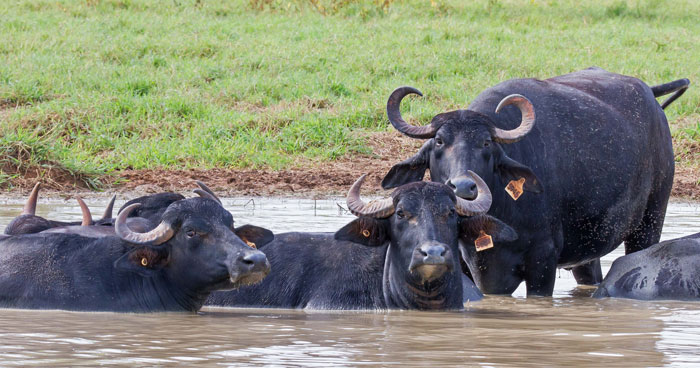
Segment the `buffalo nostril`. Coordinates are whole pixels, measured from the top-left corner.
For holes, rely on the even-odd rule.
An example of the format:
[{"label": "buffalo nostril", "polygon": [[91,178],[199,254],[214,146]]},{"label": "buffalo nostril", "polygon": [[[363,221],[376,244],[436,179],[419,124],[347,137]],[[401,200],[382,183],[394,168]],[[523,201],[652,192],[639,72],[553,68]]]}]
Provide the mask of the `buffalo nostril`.
[{"label": "buffalo nostril", "polygon": [[418,249],[419,255],[425,258],[434,257],[444,257],[447,251],[446,247],[445,247],[441,245],[432,245],[428,246],[422,246]]},{"label": "buffalo nostril", "polygon": [[249,265],[260,264],[264,264],[266,260],[266,256],[260,252],[254,252],[256,253],[251,253],[246,255],[242,260],[242,263]]},{"label": "buffalo nostril", "polygon": [[477,191],[477,187],[476,183],[472,183],[470,187],[469,188],[470,191],[475,192]]}]

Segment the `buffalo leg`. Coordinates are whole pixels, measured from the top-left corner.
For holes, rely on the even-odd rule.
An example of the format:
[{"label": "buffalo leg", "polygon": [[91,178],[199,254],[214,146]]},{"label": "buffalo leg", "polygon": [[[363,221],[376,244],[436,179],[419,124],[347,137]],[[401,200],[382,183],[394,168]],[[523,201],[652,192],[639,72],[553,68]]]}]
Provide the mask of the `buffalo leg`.
[{"label": "buffalo leg", "polygon": [[659,242],[662,229],[668,201],[668,195],[664,196],[657,196],[657,199],[650,199],[641,222],[635,230],[624,240],[625,246],[625,253],[628,254],[645,249],[650,246]]},{"label": "buffalo leg", "polygon": [[603,278],[601,266],[599,258],[584,264],[574,267],[570,270],[573,272],[574,277],[579,285],[591,285],[595,286],[601,283]]},{"label": "buffalo leg", "polygon": [[538,249],[531,254],[528,258],[524,276],[525,276],[526,288],[528,297],[535,296],[552,296],[556,277],[557,265],[558,256],[554,250],[553,242],[549,240]]}]

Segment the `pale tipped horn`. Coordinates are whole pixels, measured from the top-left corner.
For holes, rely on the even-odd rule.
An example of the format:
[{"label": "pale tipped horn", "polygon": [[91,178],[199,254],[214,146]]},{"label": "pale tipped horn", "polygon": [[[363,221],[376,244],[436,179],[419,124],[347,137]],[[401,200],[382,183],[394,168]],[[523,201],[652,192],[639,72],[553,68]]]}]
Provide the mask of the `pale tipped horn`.
[{"label": "pale tipped horn", "polygon": [[492,202],[492,196],[487,184],[483,181],[481,177],[469,169],[467,173],[477,185],[478,195],[474,200],[466,200],[456,196],[456,202],[455,209],[460,216],[473,216],[479,214],[488,212]]},{"label": "pale tipped horn", "polygon": [[82,215],[82,219],[81,226],[89,226],[93,224],[93,219],[90,211],[87,205],[86,204],[80,197],[75,197],[78,202]]},{"label": "pale tipped horn", "polygon": [[113,218],[113,210],[116,198],[116,195],[113,195],[110,200],[107,207],[106,208],[102,217],[102,220],[109,219]]},{"label": "pale tipped horn", "polygon": [[175,232],[171,225],[165,222],[161,222],[155,229],[145,233],[138,233],[131,230],[127,224],[127,217],[133,210],[141,206],[138,202],[125,207],[118,216],[115,222],[115,232],[121,239],[133,244],[147,244],[158,245],[164,243],[174,236]]},{"label": "pale tipped horn", "polygon": [[[197,180],[194,182],[200,187],[202,191],[203,191],[210,195],[208,197],[216,201],[220,204],[222,203],[221,201],[215,193],[205,184],[201,181]],[[196,193],[202,197],[207,197],[207,196],[200,194],[200,190],[199,192],[196,188],[195,190],[195,194]]]},{"label": "pale tipped horn", "polygon": [[35,215],[36,211],[38,196],[39,191],[41,186],[40,182],[37,182],[33,188],[26,202],[21,215]]},{"label": "pale tipped horn", "polygon": [[502,143],[514,143],[522,139],[531,131],[534,126],[535,120],[535,112],[532,103],[525,97],[519,94],[512,94],[502,99],[496,108],[495,112],[499,113],[502,108],[509,105],[514,105],[519,108],[522,116],[521,122],[519,126],[512,130],[504,130],[497,128],[493,128],[491,134],[494,140],[494,141]]},{"label": "pale tipped horn", "polygon": [[437,128],[431,124],[426,126],[413,126],[404,121],[401,115],[400,108],[400,103],[405,96],[409,94],[416,94],[422,97],[422,93],[417,89],[412,87],[404,86],[394,90],[390,96],[387,103],[387,114],[390,122],[399,132],[412,138],[425,139],[433,138],[437,132]]},{"label": "pale tipped horn", "polygon": [[369,203],[365,203],[360,197],[360,189],[367,175],[368,174],[363,174],[352,186],[347,195],[346,203],[350,212],[357,216],[368,216],[376,218],[385,218],[390,216],[394,213],[393,198],[388,198],[370,201]]}]

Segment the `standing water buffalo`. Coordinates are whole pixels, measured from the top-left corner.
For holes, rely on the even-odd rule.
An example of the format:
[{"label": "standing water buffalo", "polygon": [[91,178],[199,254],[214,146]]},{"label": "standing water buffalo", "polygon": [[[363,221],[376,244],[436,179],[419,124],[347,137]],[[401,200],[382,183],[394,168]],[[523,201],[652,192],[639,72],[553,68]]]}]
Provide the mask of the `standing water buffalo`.
[{"label": "standing water buffalo", "polygon": [[615,297],[646,300],[691,300],[700,301],[700,232],[693,235],[660,243],[638,252],[621,257],[615,260],[609,272],[592,297],[598,298],[609,297]]},{"label": "standing water buffalo", "polygon": [[674,157],[667,120],[655,97],[676,91],[664,106],[682,94],[689,82],[682,80],[651,88],[638,79],[608,72],[596,67],[545,80],[529,79],[508,80],[481,93],[468,108],[436,115],[428,126],[411,126],[402,119],[399,108],[402,98],[411,93],[422,95],[412,87],[400,87],[389,96],[387,108],[388,118],[397,130],[413,138],[428,139],[416,155],[394,166],[383,179],[382,187],[390,188],[421,179],[429,168],[431,180],[451,186],[457,195],[469,199],[475,194],[475,183],[464,174],[471,169],[487,182],[493,193],[491,214],[513,226],[519,237],[514,243],[477,253],[470,247],[465,248],[466,260],[472,276],[483,293],[511,294],[522,281],[526,282],[528,295],[552,295],[557,267],[574,267],[574,275],[579,283],[594,284],[602,280],[598,258],[614,250],[623,240],[628,254],[658,242],[670,193],[674,171]]},{"label": "standing water buffalo", "polygon": [[118,236],[91,238],[73,234],[35,234],[12,236],[0,240],[0,306],[14,308],[79,310],[84,311],[152,312],[159,311],[197,311],[212,291],[232,288],[257,282],[269,272],[269,264],[264,254],[248,246],[234,231],[232,215],[212,199],[204,198],[192,198],[174,202],[164,211],[158,227],[146,233],[135,232],[128,227],[126,220],[130,213],[141,205],[134,204],[124,209],[115,221],[115,231]]},{"label": "standing water buffalo", "polygon": [[464,300],[479,300],[483,296],[460,270],[458,241],[474,246],[474,241],[483,231],[491,235],[495,241],[508,241],[518,237],[512,229],[498,220],[483,214],[487,211],[491,200],[486,183],[475,177],[479,193],[476,199],[469,201],[456,197],[448,187],[442,184],[425,182],[408,184],[395,190],[390,198],[365,203],[358,197],[365,175],[350,188],[347,200],[349,210],[359,217],[335,233],[303,233],[295,232],[276,235],[274,241],[261,248],[270,260],[274,271],[261,284],[229,292],[213,293],[206,305],[324,309],[462,309]]}]

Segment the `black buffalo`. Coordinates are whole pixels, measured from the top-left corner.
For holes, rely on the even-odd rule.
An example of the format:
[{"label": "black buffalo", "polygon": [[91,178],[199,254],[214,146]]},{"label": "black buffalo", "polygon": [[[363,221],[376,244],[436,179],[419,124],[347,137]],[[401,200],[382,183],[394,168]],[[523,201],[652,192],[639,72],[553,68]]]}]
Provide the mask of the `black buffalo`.
[{"label": "black buffalo", "polygon": [[471,281],[460,270],[458,241],[474,247],[474,241],[483,231],[491,235],[495,241],[512,240],[517,236],[511,228],[495,219],[483,214],[488,208],[491,198],[485,183],[477,179],[481,192],[475,200],[469,201],[456,197],[448,187],[442,184],[425,182],[408,184],[394,191],[391,198],[364,203],[358,196],[364,175],[353,186],[348,195],[348,208],[359,217],[335,233],[305,233],[295,232],[276,235],[274,241],[261,248],[270,260],[274,271],[261,284],[229,292],[213,293],[206,305],[324,309],[461,309],[465,300],[480,300],[482,295]]},{"label": "black buffalo", "polygon": [[700,233],[686,237],[665,241],[638,252],[623,256],[615,260],[609,272],[593,296],[598,298],[609,297],[614,297],[647,300],[700,300]]},{"label": "black buffalo", "polygon": [[79,197],[77,199],[81,209],[83,217],[82,221],[78,222],[66,222],[50,220],[44,218],[36,215],[36,209],[40,187],[40,183],[36,183],[29,196],[20,215],[12,220],[5,229],[5,235],[11,235],[30,234],[37,233],[51,229],[73,226],[102,225],[110,225],[113,223],[112,214],[114,204],[116,197],[112,197],[103,215],[101,220],[93,221],[91,214],[85,203]]},{"label": "black buffalo", "polygon": [[[676,98],[689,86],[686,79],[651,88],[638,79],[593,68],[545,80],[516,79],[503,82],[481,93],[467,109],[438,114],[428,126],[411,126],[402,119],[399,108],[402,98],[411,93],[420,94],[415,88],[405,87],[395,90],[388,99],[387,112],[393,126],[408,136],[428,140],[416,155],[394,166],[383,179],[382,187],[390,188],[422,179],[426,170],[430,170],[431,180],[452,186],[459,197],[469,198],[474,195],[475,183],[464,175],[471,169],[487,182],[493,193],[492,215],[513,226],[519,237],[515,243],[478,253],[468,246],[465,260],[473,278],[484,293],[510,294],[525,280],[528,295],[552,295],[557,267],[574,268],[574,275],[580,283],[594,284],[602,280],[598,258],[614,250],[623,240],[628,254],[658,242],[674,175],[674,159],[669,128],[664,112],[654,97],[677,91],[664,105]],[[504,189],[508,186],[512,196]]]},{"label": "black buffalo", "polygon": [[[11,221],[6,230],[9,235],[13,235],[37,233],[53,233],[76,234],[89,237],[115,236],[114,223],[112,214],[116,196],[111,197],[103,216],[100,220],[94,221],[88,207],[80,197],[76,198],[82,213],[82,222],[65,222],[49,220],[35,215],[36,205],[38,195],[39,183],[37,183],[27,201],[22,214]],[[132,200],[123,205],[119,212],[132,204],[137,203],[141,205],[130,212],[126,222],[131,229],[142,232],[150,231],[158,225],[163,214],[170,204],[185,199],[184,195],[168,192],[139,197]],[[199,196],[212,199],[221,204],[220,200],[202,181],[195,181],[200,188],[194,190]],[[267,230],[260,228],[270,234]]]},{"label": "black buffalo", "polygon": [[192,198],[172,203],[163,213],[159,224],[147,233],[135,232],[126,225],[127,216],[140,205],[133,204],[122,211],[114,223],[117,236],[90,238],[75,234],[35,234],[12,236],[0,240],[0,306],[14,308],[79,310],[84,311],[152,312],[157,311],[197,311],[212,291],[232,288],[260,281],[269,271],[269,264],[264,254],[248,246],[234,229],[232,215],[212,199],[204,198]]}]

